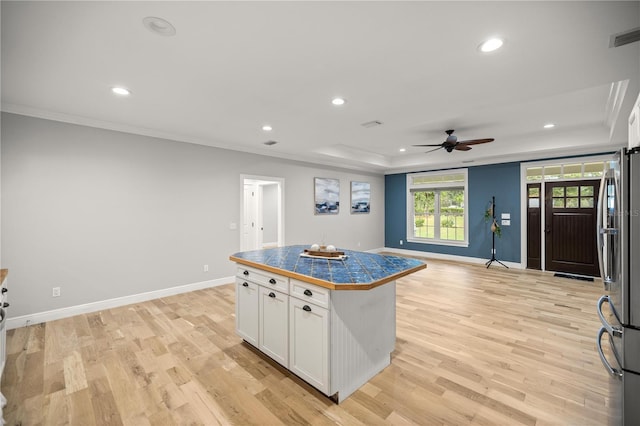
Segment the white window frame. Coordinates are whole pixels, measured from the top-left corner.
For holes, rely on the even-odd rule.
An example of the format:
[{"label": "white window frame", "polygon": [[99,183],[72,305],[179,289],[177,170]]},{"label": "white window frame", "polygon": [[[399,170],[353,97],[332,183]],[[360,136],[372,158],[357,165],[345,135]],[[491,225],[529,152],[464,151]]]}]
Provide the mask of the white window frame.
[{"label": "white window frame", "polygon": [[[468,247],[469,243],[468,233],[469,229],[469,222],[468,217],[469,213],[468,190],[468,168],[462,168],[460,169],[452,169],[440,171],[415,173],[408,173],[406,178],[407,182],[406,186],[407,190],[406,196],[407,204],[407,215],[406,220],[407,224],[406,233],[406,239],[408,242],[451,246],[464,247]],[[445,190],[449,188],[459,188],[462,187],[464,192],[464,241],[445,240],[433,238],[414,237],[414,201],[412,191],[419,190]],[[463,174],[464,178],[463,182],[439,182],[419,184],[413,184],[413,179],[428,176],[434,176],[455,175]],[[436,208],[437,213],[439,216],[439,199]]]}]

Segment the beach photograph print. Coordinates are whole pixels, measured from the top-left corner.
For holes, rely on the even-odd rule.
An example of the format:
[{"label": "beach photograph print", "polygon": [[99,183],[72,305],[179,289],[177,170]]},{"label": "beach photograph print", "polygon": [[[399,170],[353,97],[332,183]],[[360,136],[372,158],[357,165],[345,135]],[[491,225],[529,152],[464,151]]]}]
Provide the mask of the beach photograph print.
[{"label": "beach photograph print", "polygon": [[353,181],[351,184],[351,213],[355,214],[370,213],[370,183],[366,182],[357,182]]},{"label": "beach photograph print", "polygon": [[340,187],[340,183],[338,179],[324,178],[314,178],[315,188],[315,214],[338,214],[339,210]]}]

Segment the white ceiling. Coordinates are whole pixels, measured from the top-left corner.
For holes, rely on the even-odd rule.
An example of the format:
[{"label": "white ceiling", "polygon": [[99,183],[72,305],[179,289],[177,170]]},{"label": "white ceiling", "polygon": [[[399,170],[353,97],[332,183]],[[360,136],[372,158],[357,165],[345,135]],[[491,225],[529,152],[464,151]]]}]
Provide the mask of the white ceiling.
[{"label": "white ceiling", "polygon": [[[472,163],[476,164],[608,151],[626,143],[626,119],[640,87],[640,42],[610,49],[609,36],[640,26],[640,1],[500,2],[328,2],[90,2],[2,2],[2,109],[6,111],[274,156],[378,172],[422,170]],[[443,142],[448,128],[455,129],[459,139],[496,138],[493,143],[474,146],[470,152],[426,152],[411,145]],[[153,15],[170,21],[178,32],[173,38],[156,35],[143,26],[142,18]],[[506,38],[505,47],[491,54],[481,54],[476,47],[493,34]],[[133,92],[128,99],[112,95],[110,87],[123,84]],[[331,99],[339,94],[348,100],[342,108],[331,105]],[[383,125],[367,129],[360,124],[374,120],[381,120]],[[547,121],[557,124],[553,130],[542,129]],[[269,134],[260,129],[267,123],[274,127]],[[279,141],[272,147],[262,144],[268,140]]]}]

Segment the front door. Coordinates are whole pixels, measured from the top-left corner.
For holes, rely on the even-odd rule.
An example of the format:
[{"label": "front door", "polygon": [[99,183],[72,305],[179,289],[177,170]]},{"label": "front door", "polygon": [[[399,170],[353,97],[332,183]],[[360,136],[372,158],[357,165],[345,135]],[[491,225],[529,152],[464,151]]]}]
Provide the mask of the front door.
[{"label": "front door", "polygon": [[596,222],[597,196],[600,183],[599,180],[560,182],[547,182],[545,186],[545,270],[592,276],[599,276],[599,269],[596,244]]}]

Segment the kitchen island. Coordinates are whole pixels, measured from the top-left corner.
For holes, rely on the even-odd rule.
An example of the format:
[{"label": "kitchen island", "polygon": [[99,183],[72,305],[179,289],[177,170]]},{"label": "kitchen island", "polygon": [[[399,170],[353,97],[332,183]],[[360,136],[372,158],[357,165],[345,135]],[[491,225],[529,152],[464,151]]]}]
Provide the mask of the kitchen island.
[{"label": "kitchen island", "polygon": [[298,245],[237,253],[229,257],[236,263],[236,331],[243,339],[326,395],[339,403],[390,364],[390,357],[395,345],[395,280],[425,268],[425,263],[415,259],[344,250],[344,256],[329,258],[309,256],[304,252],[309,246]]}]

